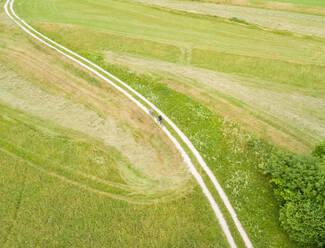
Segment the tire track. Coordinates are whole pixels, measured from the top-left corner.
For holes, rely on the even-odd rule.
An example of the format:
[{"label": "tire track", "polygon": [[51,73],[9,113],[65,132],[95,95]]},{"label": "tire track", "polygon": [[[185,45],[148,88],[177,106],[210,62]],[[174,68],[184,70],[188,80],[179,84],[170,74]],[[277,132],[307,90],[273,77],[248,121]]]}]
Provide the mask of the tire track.
[{"label": "tire track", "polygon": [[[52,172],[40,167],[25,159],[7,150],[0,147],[0,152],[1,152],[22,162],[27,164],[28,166],[45,174],[49,176],[57,178],[66,183],[73,185],[86,191],[117,200],[121,200],[134,204],[150,204],[158,201],[154,200],[151,202],[145,202],[135,201],[123,196],[118,196],[114,194],[99,190],[70,179],[56,173]],[[20,207],[20,202],[19,205]]]}]

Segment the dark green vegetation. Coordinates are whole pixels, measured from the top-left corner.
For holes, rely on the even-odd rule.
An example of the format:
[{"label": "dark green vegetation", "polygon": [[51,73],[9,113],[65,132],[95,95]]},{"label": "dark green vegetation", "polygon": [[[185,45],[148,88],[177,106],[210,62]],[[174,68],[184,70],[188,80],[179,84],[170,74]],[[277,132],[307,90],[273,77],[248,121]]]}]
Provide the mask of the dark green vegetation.
[{"label": "dark green vegetation", "polygon": [[312,153],[315,157],[321,158],[325,156],[325,139],[323,142],[317,145],[314,149]]},{"label": "dark green vegetation", "polygon": [[321,248],[325,246],[325,159],[324,142],[316,147],[313,153],[314,156],[301,156],[286,152],[279,153],[270,157],[265,166],[265,171],[271,175],[271,181],[275,186],[275,194],[280,204],[280,219],[282,227],[287,231],[292,239],[303,245],[315,245]]}]

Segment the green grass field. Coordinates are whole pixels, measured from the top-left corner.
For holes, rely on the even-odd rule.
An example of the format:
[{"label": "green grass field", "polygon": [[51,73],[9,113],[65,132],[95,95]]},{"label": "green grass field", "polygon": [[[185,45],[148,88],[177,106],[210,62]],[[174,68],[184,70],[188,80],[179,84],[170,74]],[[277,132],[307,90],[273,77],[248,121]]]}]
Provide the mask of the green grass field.
[{"label": "green grass field", "polygon": [[[119,55],[131,56],[149,61],[167,62],[194,68],[204,68],[211,72],[217,72],[213,85],[207,86],[203,93],[212,95],[212,103],[209,107],[213,109],[217,100],[232,106],[234,101],[238,102],[239,110],[223,111],[227,107],[218,109],[224,115],[233,115],[234,119],[245,123],[245,119],[253,118],[260,124],[247,127],[265,136],[263,133],[276,133],[266,138],[299,151],[307,151],[324,136],[324,103],[325,87],[324,83],[325,69],[324,59],[325,43],[321,38],[309,38],[271,31],[266,31],[252,26],[233,23],[208,16],[201,16],[143,5],[138,3],[123,1],[99,1],[95,2],[71,1],[67,2],[57,1],[35,1],[31,5],[28,0],[16,3],[18,13],[39,29],[61,43],[83,54],[95,53],[104,57],[106,52],[110,51]],[[234,91],[228,91],[222,85],[225,81],[234,87],[241,87],[247,94],[239,95]],[[204,72],[195,80],[201,90],[206,79]],[[260,95],[268,96],[268,101],[261,104]],[[175,76],[192,79],[184,74]],[[168,78],[165,73],[161,73],[161,77]],[[243,114],[237,115],[238,111],[244,112],[244,119]],[[157,63],[157,71],[161,66]],[[296,105],[304,105],[297,109]],[[228,99],[221,96],[226,95]]]},{"label": "green grass field", "polygon": [[[258,20],[253,24],[223,16],[214,16],[206,12],[192,13],[180,7],[155,5],[148,1],[89,0],[15,0],[16,12],[33,26],[56,41],[92,60],[129,84],[166,113],[192,141],[216,176],[227,194],[254,247],[297,247],[282,230],[279,223],[277,203],[267,177],[261,173],[264,158],[273,147],[256,138],[254,133],[277,146],[283,146],[298,152],[307,152],[324,137],[325,129],[325,42],[321,35],[307,36],[298,32],[293,28],[285,32],[274,27],[266,27]],[[6,172],[1,179],[0,219],[4,220],[0,230],[4,247],[36,246],[67,247],[227,247],[226,240],[208,203],[197,184],[188,173],[172,145],[149,119],[122,96],[105,84],[23,34],[0,12],[0,129],[5,135],[0,137],[0,151],[1,169]],[[244,247],[240,238],[222,204],[220,204],[238,246]],[[316,34],[322,31],[318,26],[311,21]],[[209,183],[208,188],[218,198]]]},{"label": "green grass field", "polygon": [[0,133],[0,166],[2,172],[0,176],[0,247],[131,247],[188,247],[226,247],[227,243],[215,216],[200,188],[192,178],[172,144],[149,118],[121,95],[99,80],[59,57],[55,52],[45,49],[25,35],[4,16],[1,11],[0,18]]},{"label": "green grass field", "polygon": [[[154,196],[146,193],[144,198],[136,195],[132,196],[133,189],[121,176],[120,167],[124,162],[120,154],[112,148],[108,149],[101,144],[73,131],[59,128],[54,125],[1,105],[0,127],[2,135],[0,142],[1,176],[1,229],[1,247],[45,247],[69,247],[73,246],[82,247],[129,247],[130,243],[137,247],[170,247],[171,244],[176,247],[192,246],[209,247],[212,242],[215,247],[225,247],[226,245],[214,217],[203,195],[197,187],[176,201],[168,201],[155,205],[147,205]],[[100,164],[96,167],[96,158],[106,162],[100,168]],[[94,177],[101,178],[101,181],[95,180]],[[91,179],[84,175],[92,175]],[[142,188],[141,193],[147,191]]]}]

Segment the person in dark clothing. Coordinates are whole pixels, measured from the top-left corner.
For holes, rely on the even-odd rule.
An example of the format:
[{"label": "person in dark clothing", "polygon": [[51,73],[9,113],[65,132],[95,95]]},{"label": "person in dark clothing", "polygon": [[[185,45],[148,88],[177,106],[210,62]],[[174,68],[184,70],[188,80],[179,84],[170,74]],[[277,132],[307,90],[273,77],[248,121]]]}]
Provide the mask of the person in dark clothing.
[{"label": "person in dark clothing", "polygon": [[161,126],[162,124],[163,119],[161,115],[158,116],[158,121]]}]

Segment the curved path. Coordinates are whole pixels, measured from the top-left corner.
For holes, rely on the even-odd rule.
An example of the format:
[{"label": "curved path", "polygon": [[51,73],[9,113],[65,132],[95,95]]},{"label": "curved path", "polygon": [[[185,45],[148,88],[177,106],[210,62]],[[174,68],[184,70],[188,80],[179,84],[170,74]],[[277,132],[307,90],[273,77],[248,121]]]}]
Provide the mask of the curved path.
[{"label": "curved path", "polygon": [[[53,49],[91,72],[108,83],[126,96],[148,114],[149,114],[148,109],[138,100],[133,96],[135,96],[152,108],[165,119],[165,120],[189,148],[201,166],[207,174],[215,187],[231,216],[242,238],[245,243],[246,247],[251,248],[253,246],[239,220],[225,193],[216,178],[199,153],[190,141],[176,125],[161,111],[139,93],[122,81],[92,62],[57,43],[35,30],[16,14],[13,8],[14,0],[7,0],[4,7],[6,13],[18,26],[31,36],[47,46]],[[202,189],[203,192],[208,199],[211,206],[214,211],[217,218],[231,248],[235,248],[236,245],[221,211],[212,195],[208,189],[201,176],[196,169],[188,155],[174,136],[169,131],[166,127],[162,127],[163,132],[169,137],[181,154],[190,171]],[[125,88],[124,90],[121,86]]]}]

